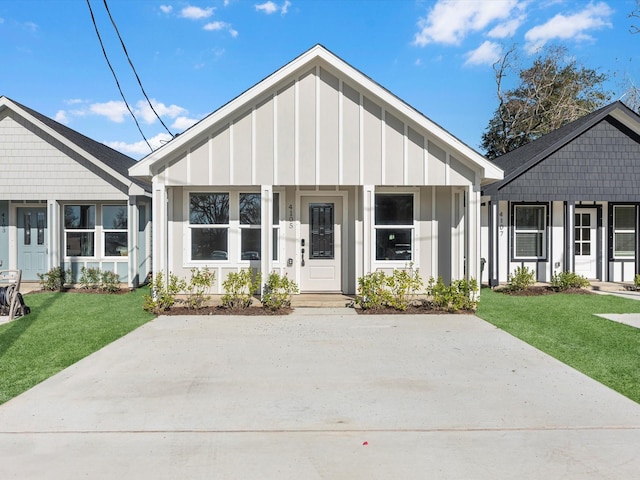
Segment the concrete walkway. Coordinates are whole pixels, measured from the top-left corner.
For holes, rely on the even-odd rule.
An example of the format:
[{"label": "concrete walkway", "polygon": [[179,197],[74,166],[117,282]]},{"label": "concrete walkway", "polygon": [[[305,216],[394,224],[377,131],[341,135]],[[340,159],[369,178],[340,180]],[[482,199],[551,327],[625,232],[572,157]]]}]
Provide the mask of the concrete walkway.
[{"label": "concrete walkway", "polygon": [[352,309],[301,309],[287,317],[160,317],[0,407],[0,479],[212,479],[571,479],[636,478],[640,469],[640,406],[472,315],[382,316],[357,315]]}]

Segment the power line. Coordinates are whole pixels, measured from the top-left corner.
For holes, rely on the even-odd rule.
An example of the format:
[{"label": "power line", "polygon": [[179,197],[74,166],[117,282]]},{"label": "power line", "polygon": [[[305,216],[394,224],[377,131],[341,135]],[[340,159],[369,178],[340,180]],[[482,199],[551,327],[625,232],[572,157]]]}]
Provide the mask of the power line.
[{"label": "power line", "polygon": [[135,68],[129,55],[123,40],[121,36],[107,4],[107,0],[103,0],[104,5],[113,26],[117,34],[126,57],[131,67],[139,85],[144,96],[148,104],[153,112],[165,129],[172,137],[174,136],[158,114],[152,104],[143,86],[140,78]]},{"label": "power line", "polygon": [[92,20],[103,54],[108,66],[111,71],[116,83],[118,89],[122,98],[138,129],[141,135],[152,152],[154,151],[144,134],[140,126],[138,121],[130,107],[125,97],[119,82],[116,74],[109,60],[96,22],[92,8],[90,4],[90,0],[86,0],[91,16]]}]

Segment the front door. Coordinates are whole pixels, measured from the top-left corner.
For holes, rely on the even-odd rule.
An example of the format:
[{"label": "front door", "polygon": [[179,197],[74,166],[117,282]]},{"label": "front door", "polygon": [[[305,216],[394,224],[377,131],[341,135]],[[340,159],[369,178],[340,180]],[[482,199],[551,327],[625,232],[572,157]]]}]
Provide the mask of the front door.
[{"label": "front door", "polygon": [[575,208],[575,234],[574,238],[575,264],[575,273],[583,276],[589,279],[596,279],[597,275],[597,244],[596,239],[597,213],[597,209]]},{"label": "front door", "polygon": [[329,196],[325,197],[303,196],[301,200],[301,228],[300,253],[300,290],[304,292],[342,292],[342,197]]},{"label": "front door", "polygon": [[22,280],[31,281],[39,280],[38,274],[46,273],[47,269],[47,229],[46,208],[28,207],[19,207],[17,210],[17,257],[18,269],[22,269]]}]

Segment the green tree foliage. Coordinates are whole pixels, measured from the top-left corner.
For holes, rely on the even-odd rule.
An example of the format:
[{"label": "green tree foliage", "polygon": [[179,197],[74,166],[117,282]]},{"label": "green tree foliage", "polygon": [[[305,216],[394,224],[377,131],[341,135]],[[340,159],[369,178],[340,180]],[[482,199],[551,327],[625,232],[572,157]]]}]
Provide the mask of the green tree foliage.
[{"label": "green tree foliage", "polygon": [[608,80],[608,75],[586,67],[569,56],[565,47],[557,46],[543,50],[530,67],[518,71],[519,82],[513,89],[504,89],[505,79],[516,70],[515,47],[511,48],[494,66],[499,104],[482,137],[482,147],[489,159],[493,159],[528,143],[560,127],[605,105],[611,97],[611,93],[604,89],[604,82]]}]

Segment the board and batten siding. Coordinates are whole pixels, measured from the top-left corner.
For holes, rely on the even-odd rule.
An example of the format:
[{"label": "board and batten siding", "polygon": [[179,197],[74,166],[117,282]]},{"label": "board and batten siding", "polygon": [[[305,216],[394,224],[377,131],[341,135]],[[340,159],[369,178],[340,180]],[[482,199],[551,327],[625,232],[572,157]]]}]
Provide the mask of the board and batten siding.
[{"label": "board and batten siding", "polygon": [[7,110],[0,117],[0,137],[4,139],[0,144],[0,154],[2,173],[2,189],[0,193],[0,199],[16,201],[23,200],[59,200],[69,198],[76,200],[92,200],[98,198],[102,200],[128,200],[127,186],[121,184],[114,179],[104,179],[105,173],[89,162],[79,157],[72,151],[63,145],[59,144],[45,133],[12,112]]},{"label": "board and batten siding", "polygon": [[476,172],[456,152],[437,141],[422,127],[401,114],[364,88],[344,80],[330,65],[320,62],[315,66],[306,68],[257,98],[253,99],[216,123],[174,156],[164,172],[158,172],[160,182],[168,186],[205,185],[295,185],[306,186],[365,185],[398,186],[441,185],[466,186],[476,184]]}]

